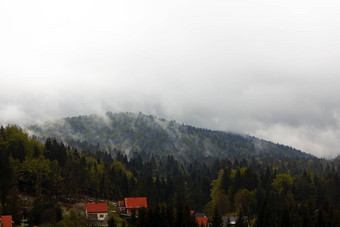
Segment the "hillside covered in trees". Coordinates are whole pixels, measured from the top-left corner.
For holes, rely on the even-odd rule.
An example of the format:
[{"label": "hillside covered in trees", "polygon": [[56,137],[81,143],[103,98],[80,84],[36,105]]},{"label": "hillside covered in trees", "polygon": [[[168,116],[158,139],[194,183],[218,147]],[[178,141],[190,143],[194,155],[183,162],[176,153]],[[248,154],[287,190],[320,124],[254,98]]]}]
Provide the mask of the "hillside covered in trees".
[{"label": "hillside covered in trees", "polygon": [[[329,161],[312,157],[288,157],[274,158],[269,156],[258,160],[250,155],[240,159],[221,158],[202,162],[194,161],[178,161],[173,155],[158,156],[153,153],[141,155],[136,151],[128,158],[124,152],[116,150],[114,158],[110,153],[100,151],[94,152],[79,151],[55,139],[47,138],[43,144],[29,137],[25,131],[16,126],[0,127],[0,214],[11,214],[17,224],[23,217],[27,217],[30,225],[65,226],[72,221],[74,225],[81,226],[85,225],[80,214],[69,210],[65,210],[65,204],[71,204],[91,198],[114,201],[131,196],[146,196],[148,200],[148,209],[142,212],[137,219],[128,221],[130,226],[160,226],[160,224],[168,226],[195,226],[188,211],[193,210],[207,213],[213,225],[217,227],[221,217],[225,215],[247,216],[253,226],[340,226],[340,220],[340,173],[339,160]],[[112,216],[119,227],[125,224],[118,217]],[[32,201],[26,199],[32,197]]]},{"label": "hillside covered in trees", "polygon": [[133,152],[137,152],[141,154],[154,155],[162,157],[169,155],[173,156],[179,160],[205,160],[219,158],[227,158],[231,160],[240,159],[245,156],[257,158],[274,157],[278,158],[285,157],[310,157],[310,155],[287,146],[276,144],[253,137],[226,132],[209,130],[176,123],[175,121],[169,121],[149,115],[130,113],[113,113],[109,112],[104,116],[95,115],[74,117],[58,120],[46,122],[42,124],[33,126],[29,128],[31,133],[41,138],[56,138],[73,147],[83,150],[95,151],[100,150],[107,151],[115,155],[114,149],[122,151],[131,157]]}]

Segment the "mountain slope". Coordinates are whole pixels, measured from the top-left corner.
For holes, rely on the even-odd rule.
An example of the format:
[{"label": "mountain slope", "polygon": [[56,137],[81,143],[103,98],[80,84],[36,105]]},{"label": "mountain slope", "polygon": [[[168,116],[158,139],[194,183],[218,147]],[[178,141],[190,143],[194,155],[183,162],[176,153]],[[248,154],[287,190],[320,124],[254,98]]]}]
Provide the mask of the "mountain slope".
[{"label": "mountain slope", "polygon": [[219,158],[240,159],[244,157],[272,157],[276,158],[287,157],[293,157],[302,158],[312,156],[298,150],[285,146],[276,144],[253,137],[224,132],[198,128],[162,119],[149,115],[130,113],[113,113],[109,112],[103,116],[95,115],[72,117],[54,121],[47,122],[43,124],[30,127],[29,129],[31,133],[39,137],[53,137],[58,138],[71,146],[75,146],[81,149],[92,146],[96,149],[111,151],[117,149],[124,151],[129,155],[132,151],[141,152],[163,156],[170,154],[179,159],[188,160],[207,158]]}]

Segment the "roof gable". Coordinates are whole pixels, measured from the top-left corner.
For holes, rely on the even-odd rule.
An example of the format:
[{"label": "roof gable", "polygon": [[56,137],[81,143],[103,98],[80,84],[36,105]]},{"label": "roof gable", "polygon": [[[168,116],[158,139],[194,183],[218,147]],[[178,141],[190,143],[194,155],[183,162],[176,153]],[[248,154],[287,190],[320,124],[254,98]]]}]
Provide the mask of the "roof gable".
[{"label": "roof gable", "polygon": [[86,206],[86,211],[89,213],[103,213],[108,212],[108,208],[107,203],[87,203]]},{"label": "roof gable", "polygon": [[145,197],[134,197],[132,198],[125,198],[125,207],[128,208],[138,208],[143,207],[147,208],[147,198]]},{"label": "roof gable", "polygon": [[120,201],[118,201],[118,203],[120,207],[124,207],[124,201],[122,200]]}]

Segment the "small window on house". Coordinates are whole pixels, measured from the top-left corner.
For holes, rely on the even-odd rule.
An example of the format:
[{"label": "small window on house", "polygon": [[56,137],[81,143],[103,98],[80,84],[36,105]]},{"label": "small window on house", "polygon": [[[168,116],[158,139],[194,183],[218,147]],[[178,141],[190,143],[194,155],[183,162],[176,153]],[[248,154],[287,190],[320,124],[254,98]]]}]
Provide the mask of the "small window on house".
[{"label": "small window on house", "polygon": [[100,215],[100,218],[104,218],[104,215]]}]

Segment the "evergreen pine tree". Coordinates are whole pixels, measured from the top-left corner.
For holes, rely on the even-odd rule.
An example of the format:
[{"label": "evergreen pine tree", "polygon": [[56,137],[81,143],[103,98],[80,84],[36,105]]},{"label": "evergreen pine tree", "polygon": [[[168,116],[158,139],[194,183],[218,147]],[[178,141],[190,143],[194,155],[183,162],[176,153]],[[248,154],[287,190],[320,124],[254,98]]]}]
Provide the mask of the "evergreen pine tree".
[{"label": "evergreen pine tree", "polygon": [[215,206],[214,211],[211,223],[212,223],[212,227],[221,227],[223,223],[222,224],[222,219],[218,212],[217,207],[216,208]]},{"label": "evergreen pine tree", "polygon": [[108,226],[111,227],[116,227],[116,225],[115,221],[113,217],[110,217],[108,221]]}]

